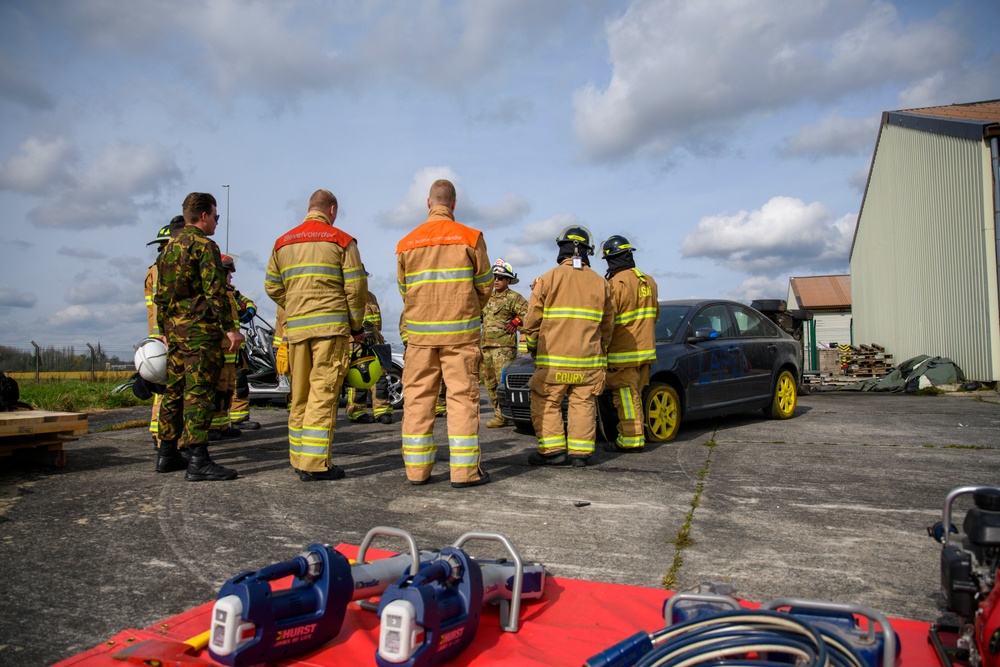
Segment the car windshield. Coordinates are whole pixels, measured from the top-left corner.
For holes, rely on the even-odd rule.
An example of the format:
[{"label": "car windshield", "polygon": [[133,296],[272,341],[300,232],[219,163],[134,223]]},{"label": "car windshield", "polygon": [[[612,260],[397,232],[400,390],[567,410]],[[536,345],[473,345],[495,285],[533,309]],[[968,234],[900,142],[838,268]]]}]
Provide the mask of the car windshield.
[{"label": "car windshield", "polygon": [[659,318],[657,320],[655,330],[657,340],[667,340],[672,339],[681,324],[690,310],[690,306],[680,305],[661,305]]}]

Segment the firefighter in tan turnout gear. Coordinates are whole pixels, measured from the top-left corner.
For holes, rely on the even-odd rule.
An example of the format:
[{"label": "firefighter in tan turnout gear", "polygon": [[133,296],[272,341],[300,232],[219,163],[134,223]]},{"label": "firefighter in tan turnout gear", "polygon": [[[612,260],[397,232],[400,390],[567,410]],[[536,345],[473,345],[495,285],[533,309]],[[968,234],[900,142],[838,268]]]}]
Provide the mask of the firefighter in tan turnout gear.
[{"label": "firefighter in tan turnout gear", "polygon": [[355,238],[334,226],[338,209],[337,199],[329,190],[317,190],[310,198],[308,213],[302,224],[286,233],[276,240],[266,271],[265,288],[267,295],[286,311],[292,389],[288,428],[290,461],[302,481],[335,480],[344,477],[345,471],[331,462],[330,448],[334,433],[340,390],[348,369],[352,338],[359,343],[364,340],[363,317],[367,294],[367,281]]},{"label": "firefighter in tan turnout gear", "polygon": [[517,276],[511,265],[502,259],[497,259],[493,266],[493,292],[483,312],[482,337],[483,365],[482,372],[487,391],[494,410],[494,418],[485,425],[489,428],[496,428],[506,426],[508,422],[501,414],[497,394],[497,389],[503,369],[517,357],[517,335],[527,311],[527,299],[508,287],[518,282]]},{"label": "firefighter in tan turnout gear", "polygon": [[[144,283],[145,302],[147,309],[148,333],[149,337],[158,337],[162,335],[157,322],[157,309],[154,300],[158,275],[157,266],[155,262],[148,268]],[[183,216],[175,216],[168,225],[162,227],[158,232],[156,238],[145,245],[158,244],[157,253],[161,253],[171,238],[179,234],[184,228],[185,224]],[[158,415],[161,398],[161,394],[154,392],[149,430],[152,436],[155,450],[159,448],[158,429]]]},{"label": "firefighter in tan turnout gear", "polygon": [[[557,239],[559,249],[558,266],[538,278],[531,295],[523,327],[528,349],[535,361],[535,371],[529,383],[532,421],[538,440],[538,451],[529,455],[529,465],[561,465],[586,466],[595,446],[597,397],[603,391],[606,365],[606,352],[614,325],[614,309],[610,285],[588,265],[594,246],[590,230],[574,224],[564,229]],[[564,397],[568,397],[567,425],[563,421],[561,407]]]},{"label": "firefighter in tan turnout gear", "polygon": [[649,384],[651,363],[656,360],[655,337],[655,324],[659,314],[658,293],[656,281],[636,268],[632,255],[635,250],[624,236],[613,235],[602,244],[602,256],[608,264],[606,277],[612,288],[615,310],[615,325],[607,353],[608,365],[606,385],[612,392],[619,419],[617,440],[613,443],[606,443],[606,451],[641,452],[645,446],[642,398],[643,388]]},{"label": "firefighter in tan turnout gear", "polygon": [[491,292],[492,273],[482,233],[455,221],[456,190],[449,180],[437,180],[431,187],[427,202],[429,210],[428,219],[397,244],[397,279],[403,302],[403,324],[407,341],[403,374],[404,409],[402,423],[402,452],[408,480],[417,485],[430,482],[437,449],[434,437],[434,407],[442,382],[447,385],[447,426],[450,455],[450,477],[453,487],[462,488],[488,483],[489,475],[480,469],[479,420],[480,317]]},{"label": "firefighter in tan turnout gear", "polygon": [[[393,424],[393,412],[388,393],[388,371],[384,367],[374,389],[364,390],[349,387],[346,392],[347,402],[346,412],[350,421],[360,423],[370,423]],[[385,341],[382,332],[382,318],[379,304],[375,295],[369,290],[364,317],[365,341],[367,345],[384,345]],[[372,403],[373,414],[369,414],[366,410],[369,395]]]}]

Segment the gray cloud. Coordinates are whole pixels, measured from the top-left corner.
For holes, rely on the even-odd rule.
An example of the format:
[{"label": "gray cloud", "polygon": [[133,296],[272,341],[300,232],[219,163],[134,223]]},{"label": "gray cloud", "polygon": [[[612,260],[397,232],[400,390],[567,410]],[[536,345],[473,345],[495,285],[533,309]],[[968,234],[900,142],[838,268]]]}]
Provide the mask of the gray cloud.
[{"label": "gray cloud", "polygon": [[75,305],[119,303],[123,298],[123,291],[119,285],[102,278],[95,280],[91,278],[92,272],[84,271],[74,277],[73,281],[67,290],[65,298],[68,303]]},{"label": "gray cloud", "polygon": [[[844,0],[834,3],[788,3],[781,0],[706,2],[695,0],[636,0],[622,17],[608,24],[607,35],[613,70],[607,85],[591,84],[574,93],[575,131],[588,156],[594,160],[619,159],[629,155],[665,155],[678,148],[704,153],[714,149],[704,138],[730,137],[749,121],[809,100],[826,104],[858,92],[874,90],[889,82],[917,82],[964,73],[972,43],[946,14],[903,25],[892,4],[875,0]],[[976,67],[977,76],[994,81],[983,67]]]},{"label": "gray cloud", "polygon": [[29,308],[34,306],[37,301],[37,296],[33,293],[21,291],[4,284],[0,283],[0,306],[5,306],[21,308]]},{"label": "gray cloud", "polygon": [[784,146],[778,152],[785,157],[796,157],[817,158],[834,156],[855,155],[871,152],[876,142],[880,121],[880,116],[864,118],[846,118],[835,112],[822,118],[816,123],[802,127],[796,134],[784,138]]},{"label": "gray cloud", "polygon": [[85,248],[68,247],[62,246],[57,250],[57,254],[82,259],[94,260],[105,259],[107,256],[102,252]]},{"label": "gray cloud", "polygon": [[16,104],[32,111],[50,111],[55,105],[55,97],[41,85],[19,68],[4,54],[0,53],[0,99]]}]

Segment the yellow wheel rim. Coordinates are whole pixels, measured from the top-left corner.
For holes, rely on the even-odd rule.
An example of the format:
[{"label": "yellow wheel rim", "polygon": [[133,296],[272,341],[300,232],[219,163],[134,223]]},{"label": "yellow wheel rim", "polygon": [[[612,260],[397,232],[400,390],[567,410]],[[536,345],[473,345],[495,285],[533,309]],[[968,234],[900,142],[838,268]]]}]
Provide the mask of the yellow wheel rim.
[{"label": "yellow wheel rim", "polygon": [[783,371],[779,377],[777,384],[775,395],[775,406],[781,418],[790,418],[794,413],[797,400],[797,393],[794,380],[789,372]]},{"label": "yellow wheel rim", "polygon": [[676,434],[679,427],[680,417],[680,406],[675,393],[666,387],[658,387],[649,394],[646,415],[647,439],[656,442],[663,442],[672,439]]}]

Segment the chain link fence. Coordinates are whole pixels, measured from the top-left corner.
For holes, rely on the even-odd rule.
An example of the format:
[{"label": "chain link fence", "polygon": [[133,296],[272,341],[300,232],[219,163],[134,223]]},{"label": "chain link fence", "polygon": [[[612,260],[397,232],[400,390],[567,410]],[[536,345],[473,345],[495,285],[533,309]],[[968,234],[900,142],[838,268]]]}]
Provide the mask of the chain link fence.
[{"label": "chain link fence", "polygon": [[103,380],[127,377],[135,372],[132,348],[112,349],[103,347],[100,342],[94,344],[86,342],[63,345],[55,345],[33,340],[26,344],[0,343],[0,371],[19,379],[33,378],[37,381],[45,379],[80,379]]}]

